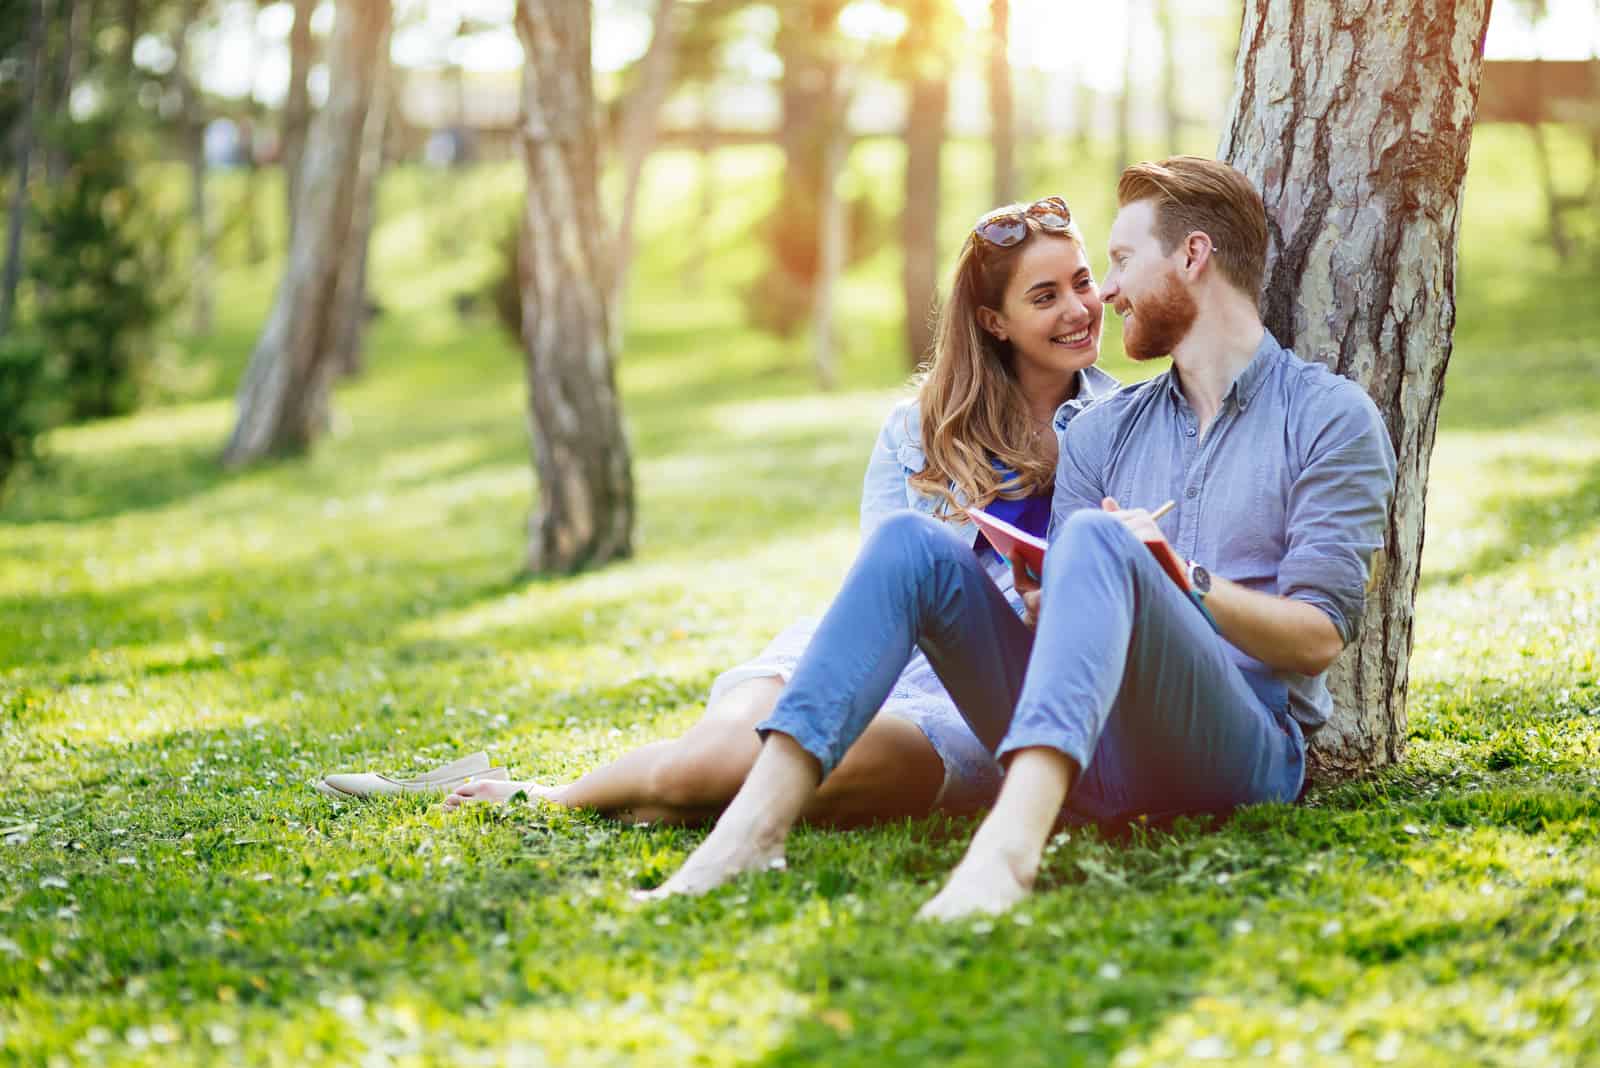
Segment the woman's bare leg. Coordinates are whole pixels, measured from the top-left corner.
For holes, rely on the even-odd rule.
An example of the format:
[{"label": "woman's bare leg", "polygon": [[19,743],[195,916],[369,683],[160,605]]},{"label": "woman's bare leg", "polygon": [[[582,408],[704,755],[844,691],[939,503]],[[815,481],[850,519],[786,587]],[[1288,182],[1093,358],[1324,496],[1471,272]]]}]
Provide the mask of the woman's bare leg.
[{"label": "woman's bare leg", "polygon": [[[731,688],[681,738],[646,744],[566,785],[550,786],[524,781],[487,781],[467,784],[445,799],[449,809],[470,802],[500,802],[520,791],[571,808],[592,809],[626,821],[695,824],[715,819],[740,789],[760,750],[760,739],[753,728],[770,713],[784,687],[780,679],[771,677],[748,680]],[[927,815],[943,781],[943,763],[918,727],[894,716],[879,716],[864,732],[801,815],[809,822],[833,826],[854,826],[876,821]]]}]

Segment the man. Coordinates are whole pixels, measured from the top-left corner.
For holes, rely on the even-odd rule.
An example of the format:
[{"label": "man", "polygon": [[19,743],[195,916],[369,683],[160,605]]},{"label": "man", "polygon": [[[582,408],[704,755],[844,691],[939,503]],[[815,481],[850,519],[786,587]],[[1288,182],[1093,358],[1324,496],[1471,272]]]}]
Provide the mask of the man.
[{"label": "man", "polygon": [[[1089,819],[1227,809],[1244,803],[1296,800],[1304,781],[1304,737],[1326,721],[1332,704],[1322,675],[1360,625],[1371,554],[1382,546],[1395,469],[1393,449],[1376,407],[1358,386],[1282,349],[1261,323],[1257,306],[1268,241],[1262,198],[1237,170],[1196,156],[1131,166],[1122,176],[1102,298],[1124,317],[1126,351],[1137,360],[1172,356],[1171,369],[1078,415],[1063,438],[1042,587],[1017,569],[1029,618],[1014,616],[965,545],[923,516],[894,516],[869,539],[772,716],[761,725],[764,747],[744,786],[709,836],[657,895],[704,892],[744,871],[783,866],[783,841],[801,806],[871,718],[914,645],[922,647],[975,731],[1008,768],[1002,792],[958,867],[921,915],[944,919],[1008,909],[1031,888],[1044,844],[1064,805]],[[1161,568],[1147,543],[1164,541],[1188,562],[1185,589]],[[1147,510],[1170,499],[1177,505],[1158,525]]]}]

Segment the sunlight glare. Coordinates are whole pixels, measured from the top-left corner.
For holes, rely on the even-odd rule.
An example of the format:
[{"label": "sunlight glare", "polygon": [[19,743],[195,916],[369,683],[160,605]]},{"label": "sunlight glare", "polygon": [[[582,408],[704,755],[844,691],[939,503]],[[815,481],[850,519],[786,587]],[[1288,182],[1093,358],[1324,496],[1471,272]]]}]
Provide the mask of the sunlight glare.
[{"label": "sunlight glare", "polygon": [[837,24],[841,33],[848,37],[865,42],[893,41],[899,38],[907,27],[907,17],[901,12],[887,7],[878,0],[855,0],[839,13]]}]

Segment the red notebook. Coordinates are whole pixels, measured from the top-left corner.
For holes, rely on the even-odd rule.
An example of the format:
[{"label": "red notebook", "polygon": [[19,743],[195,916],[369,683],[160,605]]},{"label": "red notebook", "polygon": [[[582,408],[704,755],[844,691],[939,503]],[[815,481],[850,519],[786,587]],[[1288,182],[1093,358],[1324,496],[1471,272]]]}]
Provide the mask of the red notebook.
[{"label": "red notebook", "polygon": [[[1035,577],[1042,576],[1044,556],[1048,546],[1045,541],[978,508],[967,508],[966,512],[1001,556],[1007,558],[1020,557]],[[1167,541],[1145,541],[1161,567],[1186,594],[1190,591],[1187,575],[1187,568]]]}]

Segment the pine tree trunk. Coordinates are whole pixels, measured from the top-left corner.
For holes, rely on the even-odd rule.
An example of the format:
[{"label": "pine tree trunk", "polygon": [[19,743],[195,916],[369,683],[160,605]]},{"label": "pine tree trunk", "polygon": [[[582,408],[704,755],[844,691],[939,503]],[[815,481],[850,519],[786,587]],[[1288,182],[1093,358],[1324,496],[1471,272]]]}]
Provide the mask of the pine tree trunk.
[{"label": "pine tree trunk", "polygon": [[330,57],[329,100],[309,132],[301,174],[301,194],[284,275],[238,395],[238,420],[224,453],[224,463],[235,467],[273,454],[303,451],[327,426],[330,385],[337,370],[338,291],[351,235],[365,123],[390,15],[389,0],[339,0]]},{"label": "pine tree trunk", "polygon": [[590,59],[591,5],[570,0],[518,0],[515,25],[524,50],[521,139],[527,176],[521,239],[522,323],[529,398],[529,421],[538,486],[539,505],[531,518],[526,564],[528,571],[566,573],[631,554],[634,506],[631,464],[615,383],[609,301],[615,274],[604,254],[606,242],[597,189],[597,134]]},{"label": "pine tree trunk", "polygon": [[841,68],[833,32],[843,0],[791,0],[783,7],[775,44],[783,65],[779,141],[785,155],[781,195],[765,229],[773,264],[756,300],[757,320],[766,319],[778,332],[788,335],[816,317],[822,251],[819,238],[824,228],[821,217],[829,151],[845,119],[839,87]]},{"label": "pine tree trunk", "polygon": [[382,172],[390,106],[390,67],[387,36],[378,49],[374,85],[363,131],[350,230],[351,238],[345,251],[346,261],[340,269],[334,351],[340,377],[352,377],[364,371],[364,339],[369,306],[368,267],[371,239],[376,217],[378,179]]},{"label": "pine tree trunk", "polygon": [[1172,0],[1155,0],[1154,15],[1159,34],[1162,53],[1160,83],[1160,96],[1168,155],[1177,155],[1181,150],[1182,118],[1178,87],[1178,58],[1176,52],[1178,46]]},{"label": "pine tree trunk", "polygon": [[623,317],[628,275],[632,262],[638,195],[645,163],[655,142],[660,108],[670,89],[675,46],[674,19],[675,0],[657,0],[652,39],[641,64],[639,83],[627,103],[622,128],[621,151],[624,186],[621,219],[616,236],[614,322],[619,325]]},{"label": "pine tree trunk", "polygon": [[290,59],[291,63],[289,81],[281,118],[281,153],[287,208],[288,232],[292,238],[296,217],[296,205],[304,147],[311,121],[311,109],[308,81],[314,57],[311,21],[317,0],[293,0],[294,17],[289,36]]},{"label": "pine tree trunk", "polygon": [[195,243],[190,275],[191,333],[202,338],[211,332],[213,317],[213,292],[212,236],[208,220],[206,186],[206,164],[204,146],[205,125],[194,75],[189,33],[199,19],[201,0],[186,0],[176,43],[176,70],[181,102],[180,124],[190,176],[190,221]]},{"label": "pine tree trunk", "polygon": [[938,268],[937,229],[940,204],[940,174],[949,98],[948,80],[921,77],[912,83],[906,130],[907,153],[905,197],[902,219],[903,272],[902,276],[909,362],[913,368],[931,357]]},{"label": "pine tree trunk", "polygon": [[1017,195],[1014,100],[1011,65],[1009,59],[1010,17],[1010,0],[991,0],[991,30],[988,72],[988,83],[993,161],[993,204],[997,206],[1012,202]]},{"label": "pine tree trunk", "polygon": [[27,45],[27,78],[15,133],[16,154],[11,203],[9,207],[4,264],[0,271],[0,338],[9,331],[16,304],[16,295],[20,280],[23,230],[28,210],[28,190],[35,131],[34,103],[40,92],[45,52],[45,37],[49,0],[33,0]]},{"label": "pine tree trunk", "polygon": [[1315,777],[1328,781],[1400,759],[1406,739],[1405,707],[1414,603],[1424,531],[1424,491],[1455,319],[1454,283],[1461,196],[1478,93],[1489,0],[1248,0],[1243,23],[1233,109],[1218,154],[1250,176],[1264,194],[1271,238],[1263,308],[1265,323],[1281,342],[1363,384],[1384,414],[1400,465],[1395,500],[1361,635],[1333,668],[1335,716],[1313,740],[1310,764]]},{"label": "pine tree trunk", "polygon": [[823,168],[817,216],[818,267],[813,294],[812,331],[813,363],[819,387],[825,391],[832,391],[838,384],[836,333],[834,326],[837,287],[847,255],[846,203],[840,193],[839,184],[851,140],[842,122],[834,130],[823,151]]}]

